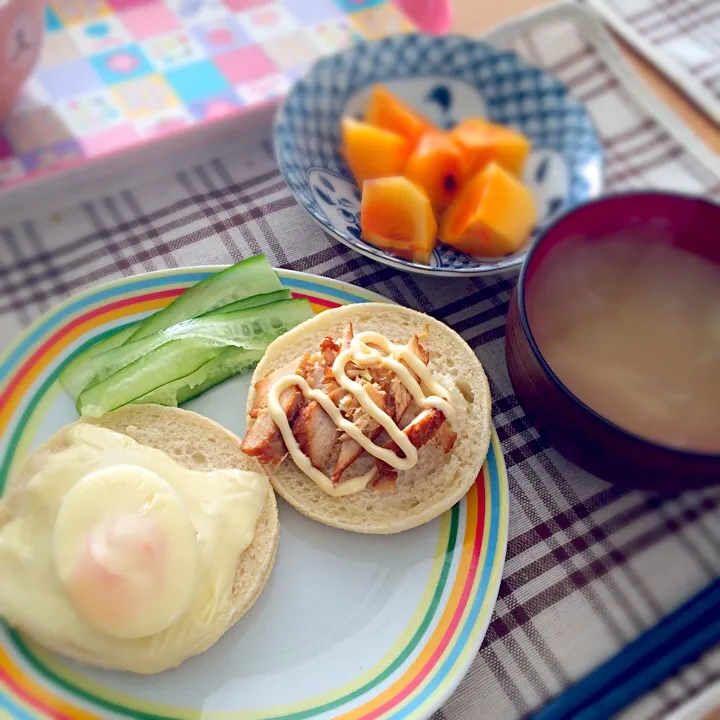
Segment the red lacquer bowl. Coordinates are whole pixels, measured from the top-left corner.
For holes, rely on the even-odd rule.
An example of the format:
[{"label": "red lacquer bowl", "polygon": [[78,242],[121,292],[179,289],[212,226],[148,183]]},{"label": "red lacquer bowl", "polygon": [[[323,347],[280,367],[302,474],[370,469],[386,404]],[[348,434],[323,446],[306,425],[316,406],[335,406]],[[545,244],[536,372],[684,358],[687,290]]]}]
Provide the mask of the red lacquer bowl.
[{"label": "red lacquer bowl", "polygon": [[677,246],[695,253],[714,263],[720,264],[720,205],[702,199],[662,192],[639,192],[601,198],[572,210],[542,232],[527,255],[510,305],[506,334],[506,356],[511,381],[518,401],[539,429],[543,430],[554,447],[575,464],[608,481],[629,487],[661,492],[674,492],[720,483],[720,454],[704,454],[675,449],[652,442],[629,432],[603,417],[577,398],[558,378],[542,355],[532,333],[527,306],[529,291],[550,248],[556,248],[573,236],[590,242],[628,229],[653,223]]}]

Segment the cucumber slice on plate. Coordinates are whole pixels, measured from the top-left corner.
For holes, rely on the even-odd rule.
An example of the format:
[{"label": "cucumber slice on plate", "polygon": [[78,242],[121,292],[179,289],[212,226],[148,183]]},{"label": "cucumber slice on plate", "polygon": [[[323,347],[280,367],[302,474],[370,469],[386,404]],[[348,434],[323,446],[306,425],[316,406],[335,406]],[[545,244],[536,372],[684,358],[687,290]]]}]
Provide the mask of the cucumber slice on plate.
[{"label": "cucumber slice on plate", "polygon": [[132,323],[115,333],[109,335],[94,344],[72,359],[63,369],[58,380],[62,386],[74,399],[83,388],[78,386],[77,375],[82,372],[82,368],[84,364],[97,355],[111,349],[122,345],[134,332],[136,324]]},{"label": "cucumber slice on plate", "polygon": [[[198,318],[149,337],[114,349],[95,357],[103,362],[93,370],[101,379],[86,387],[78,397],[77,408],[81,415],[99,416],[116,408],[134,401],[193,373],[218,356],[227,348],[264,351],[270,342],[313,315],[309,301],[297,299],[284,301],[214,317]],[[107,368],[117,368],[112,374],[107,374]],[[176,331],[183,326],[186,331],[180,334]],[[218,368],[218,377],[222,374]]]},{"label": "cucumber slice on plate", "polygon": [[242,374],[253,368],[260,360],[264,354],[264,350],[248,350],[232,347],[224,350],[217,356],[187,376],[166,384],[135,400],[136,403],[153,403],[176,407],[199,395],[218,384],[236,375]]},{"label": "cucumber slice on plate", "polygon": [[256,295],[281,290],[282,285],[274,270],[264,255],[256,255],[229,267],[189,288],[165,308],[149,316],[138,324],[129,341],[137,340],[170,327],[175,324],[211,311],[224,305]]},{"label": "cucumber slice on plate", "polygon": [[281,288],[281,282],[263,254],[242,261],[198,283],[187,290],[164,309],[155,313],[144,320],[129,326],[91,346],[73,359],[63,370],[59,379],[60,383],[74,399],[84,388],[82,367],[91,357],[148,334],[147,329],[151,324],[155,329],[152,333],[231,304],[242,302],[247,304],[235,308],[258,306],[274,301],[270,296],[279,293],[276,299],[291,298],[290,292]]},{"label": "cucumber slice on plate", "polygon": [[[91,357],[112,348],[121,345],[126,342],[135,330],[136,324],[132,323],[105,337],[98,342],[92,345],[81,354],[85,357]],[[79,359],[75,358],[72,364]]]},{"label": "cucumber slice on plate", "polygon": [[219,315],[253,307],[258,307],[282,300],[288,300],[292,299],[292,294],[288,289],[284,289],[277,291],[255,295],[245,299],[236,301],[220,307],[207,313],[203,313],[200,317],[206,317],[210,315]]},{"label": "cucumber slice on plate", "polygon": [[195,341],[189,340],[172,340],[83,391],[77,401],[77,409],[81,416],[99,417],[115,409],[130,403],[166,383],[170,376],[183,377],[190,374],[215,357],[221,351],[216,345],[201,338]]},{"label": "cucumber slice on plate", "polygon": [[[173,340],[202,338],[206,343],[218,348],[218,352],[229,345],[248,349],[263,349],[276,337],[309,317],[312,311],[307,300],[297,299],[283,301],[223,314],[210,314],[176,324],[162,331],[97,354],[76,367],[72,375],[65,378],[64,387],[76,398],[83,390],[103,380],[147,354]],[[168,378],[168,382],[180,376],[175,375]]]}]

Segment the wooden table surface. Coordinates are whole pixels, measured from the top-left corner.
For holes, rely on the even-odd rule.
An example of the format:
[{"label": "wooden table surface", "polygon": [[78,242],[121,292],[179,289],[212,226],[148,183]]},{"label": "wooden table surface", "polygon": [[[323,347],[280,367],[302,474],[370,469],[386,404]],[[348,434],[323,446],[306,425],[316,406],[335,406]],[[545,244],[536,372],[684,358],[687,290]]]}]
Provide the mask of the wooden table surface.
[{"label": "wooden table surface", "polygon": [[[631,64],[646,83],[651,92],[655,92],[686,124],[720,156],[720,130],[687,100],[681,93],[650,65],[637,55],[616,36],[618,42]],[[456,30],[468,34],[481,34],[506,21],[532,10],[553,4],[558,0],[454,0],[454,25]]]}]

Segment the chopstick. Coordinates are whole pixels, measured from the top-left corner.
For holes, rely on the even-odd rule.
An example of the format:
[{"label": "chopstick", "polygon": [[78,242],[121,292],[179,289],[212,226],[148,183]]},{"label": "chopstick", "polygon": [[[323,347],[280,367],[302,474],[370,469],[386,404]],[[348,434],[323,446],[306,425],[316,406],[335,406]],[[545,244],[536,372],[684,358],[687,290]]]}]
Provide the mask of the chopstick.
[{"label": "chopstick", "polygon": [[704,590],[645,632],[602,665],[532,715],[532,720],[561,720],[565,718],[576,720],[587,720],[599,718],[610,718],[720,642],[720,580],[716,580]]}]

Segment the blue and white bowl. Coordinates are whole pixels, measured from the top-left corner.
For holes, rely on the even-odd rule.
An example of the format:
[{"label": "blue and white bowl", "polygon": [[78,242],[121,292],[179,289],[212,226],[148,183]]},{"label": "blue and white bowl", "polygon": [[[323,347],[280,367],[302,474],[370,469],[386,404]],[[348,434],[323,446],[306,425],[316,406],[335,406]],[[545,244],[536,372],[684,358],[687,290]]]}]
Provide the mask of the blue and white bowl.
[{"label": "blue and white bowl", "polygon": [[401,270],[434,275],[482,275],[504,271],[520,265],[526,250],[499,259],[471,257],[440,243],[434,252],[430,266],[407,261],[363,241],[360,228],[360,191],[340,154],[340,122],[342,115],[362,116],[372,84],[382,83],[440,127],[449,128],[466,117],[480,116],[517,129],[533,140],[524,178],[534,194],[540,217],[537,230],[556,214],[599,194],[602,186],[602,148],[588,112],[559,81],[513,54],[468,37],[409,34],[389,37],[369,44],[360,44],[316,62],[304,78],[295,83],[278,112],[275,127],[275,144],[279,167],[298,202],[334,237],[362,254]]}]

